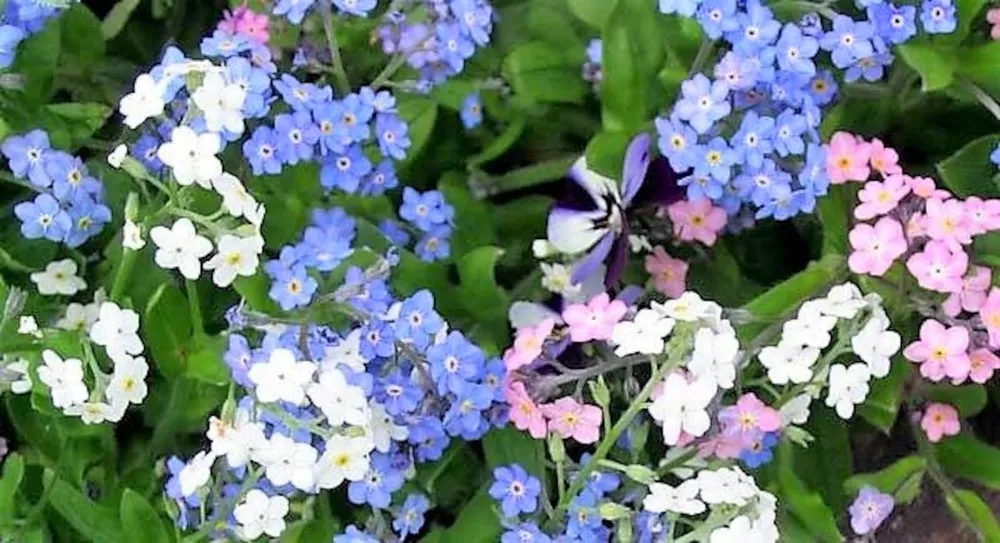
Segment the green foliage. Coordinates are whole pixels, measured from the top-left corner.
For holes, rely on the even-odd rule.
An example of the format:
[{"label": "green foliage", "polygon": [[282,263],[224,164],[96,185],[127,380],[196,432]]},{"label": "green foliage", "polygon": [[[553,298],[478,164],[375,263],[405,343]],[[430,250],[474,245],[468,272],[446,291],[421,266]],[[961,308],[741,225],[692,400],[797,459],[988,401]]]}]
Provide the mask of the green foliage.
[{"label": "green foliage", "polygon": [[131,489],[126,489],[121,498],[119,514],[121,526],[126,534],[142,534],[143,540],[153,543],[168,543],[173,540],[169,535],[159,515],[151,503]]},{"label": "green foliage", "polygon": [[854,496],[865,486],[871,486],[884,493],[892,495],[897,504],[905,505],[913,502],[920,494],[923,478],[927,468],[927,462],[922,456],[907,456],[895,462],[886,468],[876,472],[853,475],[844,481],[844,493],[850,496]]},{"label": "green foliage", "polygon": [[1000,196],[1000,175],[997,174],[995,165],[990,162],[989,156],[1000,141],[1000,135],[990,135],[975,140],[967,144],[954,154],[937,164],[937,170],[946,187],[960,197],[977,196],[983,198]]},{"label": "green foliage", "polygon": [[979,440],[966,431],[961,434],[944,439],[934,447],[934,453],[944,470],[954,476],[970,480],[995,490],[1000,490],[1000,450]]},{"label": "green foliage", "polygon": [[959,489],[953,494],[946,495],[946,503],[954,515],[965,522],[980,536],[981,540],[990,543],[1000,542],[1000,525],[989,505],[982,500],[974,491]]},{"label": "green foliage", "polygon": [[810,491],[796,473],[792,463],[792,457],[791,444],[786,441],[777,446],[777,474],[778,486],[783,505],[800,524],[816,541],[829,542],[839,542],[843,539],[837,527],[836,517],[833,511],[816,492]]},{"label": "green foliage", "polygon": [[658,90],[656,77],[662,67],[664,55],[660,26],[657,24],[660,16],[653,3],[643,0],[619,0],[610,14],[602,31],[603,45],[602,119],[605,130],[635,134],[649,119],[663,93]]},{"label": "green foliage", "polygon": [[503,61],[503,72],[519,98],[531,103],[581,103],[588,91],[585,82],[579,78],[579,67],[582,60],[582,52],[570,51],[541,41],[525,43],[509,53]]}]

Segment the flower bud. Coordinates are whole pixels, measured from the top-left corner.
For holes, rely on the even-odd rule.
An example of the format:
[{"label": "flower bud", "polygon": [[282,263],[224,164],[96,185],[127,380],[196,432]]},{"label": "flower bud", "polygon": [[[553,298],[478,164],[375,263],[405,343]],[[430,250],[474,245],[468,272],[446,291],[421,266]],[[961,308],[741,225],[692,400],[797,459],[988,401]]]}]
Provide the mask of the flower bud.
[{"label": "flower bud", "polygon": [[549,434],[548,441],[548,447],[549,455],[553,462],[559,463],[564,462],[566,457],[563,439],[557,433],[553,432]]},{"label": "flower bud", "polygon": [[588,385],[592,396],[596,403],[603,408],[610,406],[610,392],[606,383],[602,376],[599,376],[597,380],[588,381]]},{"label": "flower bud", "polygon": [[625,472],[626,476],[635,481],[645,485],[648,485],[656,481],[656,472],[649,468],[642,465],[634,464],[626,467]]},{"label": "flower bud", "polygon": [[599,509],[602,519],[612,521],[629,518],[631,514],[631,510],[623,505],[612,502],[607,502],[600,505]]}]

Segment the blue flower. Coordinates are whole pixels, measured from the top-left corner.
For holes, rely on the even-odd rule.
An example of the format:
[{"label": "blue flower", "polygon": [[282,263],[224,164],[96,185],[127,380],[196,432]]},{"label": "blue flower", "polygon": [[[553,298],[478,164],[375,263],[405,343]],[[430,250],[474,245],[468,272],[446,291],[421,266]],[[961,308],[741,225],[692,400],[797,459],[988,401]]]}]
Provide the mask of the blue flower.
[{"label": "blue flower", "polygon": [[384,156],[393,158],[400,161],[406,157],[406,150],[411,146],[411,141],[408,135],[408,124],[395,114],[380,114],[376,116],[375,129],[380,151]]},{"label": "blue flower", "polygon": [[397,338],[412,341],[418,349],[425,349],[432,338],[444,325],[444,321],[433,308],[434,300],[430,291],[424,289],[415,293],[410,297],[403,301],[398,318],[395,322],[395,329]]},{"label": "blue flower", "polygon": [[254,385],[250,380],[248,374],[251,365],[252,355],[250,348],[249,343],[245,337],[239,334],[230,334],[228,337],[228,344],[223,359],[230,371],[232,379],[239,385],[250,389]]},{"label": "blue flower", "polygon": [[442,23],[437,25],[436,32],[438,43],[437,51],[440,56],[440,60],[451,69],[453,73],[459,73],[463,70],[465,60],[471,57],[475,51],[475,45],[463,34],[461,25],[453,23]]},{"label": "blue flower", "polygon": [[737,9],[736,0],[705,0],[698,9],[697,20],[699,21],[707,36],[713,39],[719,39],[725,33],[731,32],[739,28],[739,23],[736,17],[736,13]]},{"label": "blue flower", "polygon": [[72,226],[69,232],[65,235],[64,242],[69,247],[74,248],[79,246],[99,232],[111,219],[111,210],[106,206],[94,201],[90,195],[80,193],[71,200],[68,210],[68,215]]},{"label": "blue flower", "polygon": [[773,150],[773,144],[771,140],[775,125],[775,119],[765,116],[760,116],[754,111],[750,111],[745,116],[739,130],[733,137],[733,149],[739,162],[742,162],[754,168],[760,167],[765,156]]},{"label": "blue flower", "polygon": [[[346,529],[344,533],[333,536],[333,543],[380,543],[379,539],[361,530],[353,525],[349,525]],[[282,2],[287,2],[294,1],[296,0],[282,0]],[[314,0],[309,0],[307,1],[311,2]]]},{"label": "blue flower", "polygon": [[487,410],[492,404],[493,391],[488,387],[480,384],[467,383],[457,395],[446,413],[443,420],[448,433],[454,436],[461,436],[467,440],[473,439],[485,432],[488,426],[483,416],[483,411]]},{"label": "blue flower", "polygon": [[0,151],[8,159],[10,168],[15,177],[21,179],[28,178],[31,183],[39,187],[48,187],[52,182],[45,169],[45,164],[50,146],[48,135],[43,130],[33,130],[22,136],[12,136],[6,139],[0,147]]},{"label": "blue flower", "polygon": [[362,103],[366,108],[370,108],[377,113],[396,113],[396,100],[392,93],[386,90],[382,90],[375,92],[371,87],[362,87],[358,93]]},{"label": "blue flower", "polygon": [[160,174],[164,168],[164,164],[160,161],[157,155],[157,151],[161,144],[160,139],[150,134],[143,134],[136,142],[131,152],[143,165],[149,172],[155,176]]},{"label": "blue flower", "polygon": [[489,43],[492,26],[492,7],[485,0],[451,0],[450,8],[456,19],[460,22],[462,32],[471,38],[476,44],[483,46]]},{"label": "blue flower", "polygon": [[[737,155],[721,137],[716,137],[700,149],[700,159],[695,165],[694,172],[696,176],[705,177],[710,177],[718,182],[718,191],[711,191],[713,199],[720,197],[722,184],[728,182],[732,174],[732,167],[737,163]],[[689,185],[689,195],[691,190]]]},{"label": "blue flower", "polygon": [[362,148],[356,144],[347,149],[344,153],[327,155],[323,160],[320,178],[321,185],[328,189],[338,188],[348,193],[357,193],[362,178],[372,171],[372,164],[364,154]]},{"label": "blue flower", "polygon": [[703,134],[709,130],[715,122],[727,116],[731,111],[731,105],[728,100],[730,88],[722,81],[710,82],[706,76],[699,73],[692,78],[682,83],[681,87],[683,98],[676,103],[675,111],[679,119],[688,121],[698,134]]},{"label": "blue flower", "polygon": [[885,47],[879,38],[874,41],[875,47],[875,53],[869,56],[859,59],[846,70],[844,74],[845,82],[852,83],[863,77],[866,81],[873,82],[881,80],[885,72],[885,67],[891,65],[893,61],[893,56]]},{"label": "blue flower", "polygon": [[306,227],[298,252],[302,257],[300,262],[308,267],[314,268],[322,272],[328,272],[339,266],[342,261],[352,254],[351,239],[333,235],[327,230],[314,226]]},{"label": "blue flower", "polygon": [[361,17],[367,17],[369,12],[374,9],[377,3],[377,0],[332,0],[333,3],[341,12]]},{"label": "blue flower", "polygon": [[503,402],[505,397],[504,388],[504,384],[507,374],[506,367],[502,359],[497,358],[493,358],[486,363],[482,380],[483,384],[490,388],[494,391],[493,398],[495,402]]},{"label": "blue flower", "polygon": [[698,137],[694,130],[675,117],[667,118],[659,117],[654,121],[658,135],[658,146],[660,151],[668,160],[674,170],[680,172],[693,167],[698,158],[695,153],[697,149]]},{"label": "blue flower", "polygon": [[732,90],[747,90],[754,87],[758,81],[758,62],[755,60],[749,60],[743,57],[738,53],[730,51],[717,63],[714,69],[714,74],[717,79],[725,82]]},{"label": "blue flower", "polygon": [[838,87],[836,80],[828,70],[823,70],[816,74],[807,86],[807,90],[815,105],[821,107],[831,103],[837,95]]},{"label": "blue flower", "polygon": [[815,196],[823,196],[827,194],[828,188],[830,183],[826,171],[826,152],[823,146],[810,143],[807,148],[805,164],[804,165],[798,179],[800,185]]},{"label": "blue flower", "polygon": [[409,427],[409,435],[407,439],[409,443],[415,446],[415,454],[417,459],[422,462],[434,461],[440,458],[450,442],[445,432],[442,421],[432,416],[423,416]]},{"label": "blue flower", "polygon": [[749,468],[754,469],[771,461],[773,457],[772,451],[774,447],[778,442],[778,438],[776,432],[769,432],[765,433],[761,433],[752,440],[749,446],[741,451],[740,456],[741,461]]},{"label": "blue flower", "polygon": [[566,534],[581,540],[593,540],[595,531],[600,528],[602,523],[601,516],[597,508],[598,502],[597,496],[590,490],[585,489],[571,501],[568,513],[568,520]]},{"label": "blue flower", "polygon": [[957,25],[956,14],[956,9],[951,0],[925,0],[921,5],[921,10],[920,17],[925,31],[929,33],[950,33],[954,31]]},{"label": "blue flower", "polygon": [[319,130],[313,122],[310,114],[304,111],[297,111],[290,114],[280,114],[275,119],[274,137],[277,141],[277,147],[278,155],[285,163],[293,165],[303,161],[309,161],[313,158],[315,151],[315,146],[319,139]]},{"label": "blue flower", "polygon": [[230,84],[239,85],[246,93],[242,109],[245,117],[253,118],[262,117],[267,114],[269,107],[267,99],[271,86],[271,79],[265,70],[254,66],[246,59],[242,57],[232,57],[227,60],[225,65],[226,71],[226,78]]},{"label": "blue flower", "polygon": [[283,311],[287,311],[297,307],[308,305],[318,287],[317,281],[308,275],[305,267],[301,265],[286,267],[279,264],[274,260],[265,265],[265,270],[273,278],[273,283],[269,291],[269,297],[277,302]]},{"label": "blue flower", "polygon": [[530,514],[536,511],[538,507],[538,499],[541,492],[541,484],[539,479],[527,473],[525,469],[516,463],[511,465],[498,467],[493,470],[494,480],[489,489],[490,496],[500,502],[502,511],[506,517],[515,517],[522,513]]},{"label": "blue flower", "polygon": [[385,280],[368,277],[359,267],[353,266],[347,270],[344,280],[344,287],[354,288],[358,294],[347,300],[351,305],[361,310],[382,315],[395,300],[389,292]]},{"label": "blue flower", "polygon": [[5,23],[5,25],[0,26],[0,69],[11,66],[16,56],[18,44],[26,37],[26,33],[22,29]]},{"label": "blue flower", "polygon": [[990,155],[990,159],[993,164],[1000,166],[1000,144],[995,148]]},{"label": "blue flower", "polygon": [[398,186],[398,180],[394,166],[391,160],[383,160],[370,174],[363,179],[359,191],[361,195],[369,196],[374,195],[382,195],[388,190]]},{"label": "blue flower", "polygon": [[42,192],[31,202],[24,202],[17,204],[14,208],[14,213],[22,223],[20,229],[23,236],[28,239],[46,238],[52,241],[62,241],[72,227],[72,220],[67,212],[61,208],[59,202],[51,195]]},{"label": "blue flower", "polygon": [[755,215],[755,219],[760,219],[771,217],[777,220],[785,220],[798,214],[802,211],[811,210],[815,203],[814,197],[806,191],[802,190],[793,191],[789,183],[780,183],[772,186],[770,192],[770,199],[764,203]]},{"label": "blue flower", "polygon": [[404,502],[392,524],[394,529],[401,537],[406,535],[419,533],[423,526],[425,521],[424,517],[430,506],[430,502],[427,497],[421,494],[410,494]]},{"label": "blue flower", "polygon": [[458,394],[472,382],[480,378],[484,369],[485,357],[481,349],[466,339],[462,333],[457,331],[451,331],[444,342],[431,346],[427,352],[427,357],[430,364],[430,371],[440,393],[444,394],[450,392]]},{"label": "blue flower", "polygon": [[314,84],[310,83],[301,83],[293,76],[285,73],[280,79],[273,82],[274,88],[278,91],[285,102],[296,111],[307,111],[321,104],[326,97],[326,93]]},{"label": "blue flower", "polygon": [[452,233],[452,228],[447,225],[440,225],[433,228],[422,238],[417,243],[414,249],[419,259],[428,262],[432,262],[447,259],[450,255],[450,244],[449,240]]},{"label": "blue flower", "polygon": [[361,329],[360,351],[363,357],[370,360],[379,357],[385,358],[390,357],[396,352],[395,345],[395,336],[393,327],[390,324],[383,321],[373,319]]},{"label": "blue flower", "polygon": [[90,176],[85,165],[81,159],[60,151],[50,151],[46,154],[44,167],[47,175],[52,182],[52,190],[55,197],[61,201],[65,202],[73,200],[77,195],[100,195],[102,191],[102,184],[97,180]]},{"label": "blue flower", "polygon": [[740,12],[735,16],[738,23],[738,28],[730,32],[726,37],[734,46],[737,51],[745,53],[753,52],[773,44],[781,29],[781,24],[774,18],[773,13],[768,7],[762,5],[759,0],[748,0],[746,7],[746,12]]},{"label": "blue flower", "polygon": [[791,23],[786,23],[782,31],[776,47],[776,56],[780,69],[803,73],[810,77],[815,74],[815,66],[812,59],[818,51],[820,45],[815,38],[804,36],[799,27]]},{"label": "blue flower", "polygon": [[388,455],[374,452],[371,457],[371,464],[367,473],[362,480],[351,482],[348,488],[348,497],[351,502],[357,505],[368,504],[376,508],[383,509],[388,507],[391,501],[391,493],[402,487],[404,480],[402,473],[394,468]]},{"label": "blue flower", "polygon": [[460,115],[464,126],[467,130],[475,128],[482,124],[483,117],[480,96],[478,92],[473,92],[466,96],[461,105]]},{"label": "blue flower", "polygon": [[409,244],[410,239],[410,235],[404,228],[402,224],[397,221],[390,219],[385,219],[378,224],[379,230],[389,241],[398,246],[405,246]]},{"label": "blue flower", "polygon": [[350,244],[356,234],[356,221],[341,208],[337,207],[326,210],[320,209],[313,209],[311,216],[312,224],[329,232],[329,235],[347,239]]},{"label": "blue flower", "polygon": [[341,100],[331,102],[330,111],[334,121],[334,132],[340,137],[342,145],[349,145],[353,143],[367,140],[370,135],[369,123],[374,113],[373,106],[369,105],[357,94],[352,93]]},{"label": "blue flower", "polygon": [[200,48],[202,54],[208,57],[231,57],[250,50],[251,46],[249,38],[242,34],[232,34],[222,30],[215,30],[211,37],[206,37],[201,41]]},{"label": "blue flower", "polygon": [[659,0],[659,10],[661,13],[668,14],[676,13],[682,16],[688,17],[692,17],[695,13],[702,0]]},{"label": "blue flower", "polygon": [[774,187],[778,185],[789,185],[791,181],[791,176],[782,170],[778,169],[773,160],[766,159],[761,168],[750,170],[745,170],[735,183],[742,196],[760,207],[773,199]]},{"label": "blue flower", "polygon": [[642,511],[634,517],[634,527],[637,543],[662,543],[666,535],[669,523],[663,514],[652,513],[647,511]]},{"label": "blue flower", "polygon": [[855,21],[846,15],[836,15],[833,20],[833,28],[822,36],[820,44],[823,49],[831,52],[831,58],[835,66],[842,69],[846,68],[859,59],[872,55],[874,50],[871,40],[874,34],[874,28],[869,22]]},{"label": "blue flower", "polygon": [[807,124],[804,116],[796,114],[792,109],[786,109],[779,114],[776,120],[776,126],[774,134],[774,147],[778,154],[783,157],[792,154],[800,154],[804,152],[805,145],[802,135],[807,130]]},{"label": "blue flower", "polygon": [[396,370],[376,381],[374,393],[374,399],[383,405],[388,413],[395,416],[411,413],[417,408],[424,396],[424,392],[410,380],[408,376],[402,375],[400,371]]},{"label": "blue flower", "polygon": [[314,121],[318,128],[320,148],[322,154],[333,153],[343,153],[346,148],[343,136],[337,132],[337,123],[339,120],[333,107],[320,107],[313,110],[312,114]]},{"label": "blue flower", "polygon": [[893,44],[903,43],[916,34],[916,8],[912,6],[906,6],[898,7],[890,3],[880,3],[868,8],[869,19],[874,23],[876,31],[881,38]]},{"label": "blue flower", "polygon": [[552,539],[540,530],[536,524],[532,522],[524,522],[510,529],[503,534],[501,538],[501,543],[552,543]]},{"label": "blue flower", "polygon": [[258,126],[254,132],[251,138],[244,142],[242,150],[244,155],[251,164],[254,175],[272,174],[272,175],[280,173],[282,169],[282,162],[278,155],[278,143],[273,130],[266,126]]},{"label": "blue flower", "polygon": [[446,203],[442,194],[438,191],[434,190],[421,193],[410,187],[405,187],[403,195],[403,202],[399,210],[399,216],[405,220],[413,224],[422,231],[429,232],[437,225],[450,224],[454,216],[454,209]]},{"label": "blue flower", "polygon": [[311,7],[315,0],[279,0],[275,6],[273,12],[276,15],[284,15],[294,24],[301,24],[307,10]]}]

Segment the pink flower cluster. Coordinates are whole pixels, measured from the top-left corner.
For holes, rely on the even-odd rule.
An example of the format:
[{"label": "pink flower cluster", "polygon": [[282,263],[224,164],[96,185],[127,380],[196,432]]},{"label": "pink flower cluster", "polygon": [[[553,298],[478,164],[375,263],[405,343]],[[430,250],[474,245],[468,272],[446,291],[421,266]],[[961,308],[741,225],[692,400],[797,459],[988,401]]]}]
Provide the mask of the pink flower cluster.
[{"label": "pink flower cluster", "polygon": [[263,44],[269,42],[269,18],[267,14],[257,13],[244,5],[236,8],[231,11],[226,11],[224,19],[219,22],[218,29],[229,34],[242,34],[253,40]]},{"label": "pink flower cluster", "polygon": [[510,406],[510,420],[518,430],[527,431],[535,439],[545,439],[549,431],[563,438],[571,438],[580,443],[587,444],[594,443],[599,439],[603,413],[599,407],[579,402],[568,396],[560,398],[550,403],[537,405],[528,393],[524,384],[519,381],[508,381],[505,391],[505,397]]},{"label": "pink flower cluster", "polygon": [[[905,175],[898,163],[898,153],[876,139],[869,141],[845,132],[838,132],[832,137],[827,149],[827,173],[833,183],[863,182],[853,216],[860,221],[848,234],[852,251],[847,262],[854,273],[881,276],[887,273],[896,261],[905,262],[905,267],[923,290],[949,295],[936,313],[921,326],[919,339],[904,350],[904,357],[919,364],[922,376],[934,381],[949,379],[956,385],[970,380],[985,383],[1000,366],[1000,359],[990,349],[1000,349],[1000,289],[991,286],[991,269],[970,264],[968,248],[976,236],[1000,229],[1000,200],[986,200],[976,197],[959,199],[946,190],[937,188],[933,179]],[[874,171],[879,179],[868,180]]]},{"label": "pink flower cluster", "polygon": [[686,289],[686,277],[689,267],[688,263],[683,260],[671,257],[662,246],[655,246],[651,254],[645,257],[645,269],[651,276],[656,290],[670,298],[678,298]]},{"label": "pink flower cluster", "polygon": [[754,393],[745,393],[738,399],[736,404],[721,409],[718,415],[721,431],[717,436],[708,440],[701,445],[699,451],[702,456],[714,456],[721,459],[734,458],[738,457],[742,451],[751,448],[763,433],[779,431],[782,426],[780,414],[760,400]]},{"label": "pink flower cluster", "polygon": [[682,200],[672,203],[666,208],[666,212],[673,225],[673,233],[676,238],[685,241],[699,241],[709,246],[714,245],[720,232],[724,229],[727,223],[727,214],[723,208],[715,206],[707,199],[699,199],[697,200]]}]

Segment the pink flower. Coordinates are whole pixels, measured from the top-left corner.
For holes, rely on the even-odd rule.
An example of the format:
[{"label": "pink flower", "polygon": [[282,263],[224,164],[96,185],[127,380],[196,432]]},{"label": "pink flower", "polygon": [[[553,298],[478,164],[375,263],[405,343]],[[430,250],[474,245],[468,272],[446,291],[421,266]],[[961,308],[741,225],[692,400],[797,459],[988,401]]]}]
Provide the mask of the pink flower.
[{"label": "pink flower", "polygon": [[575,342],[584,342],[592,340],[606,340],[611,338],[613,326],[623,318],[628,309],[625,303],[619,300],[612,301],[607,293],[601,293],[593,298],[586,304],[574,304],[565,308],[562,315],[569,328],[571,340]]},{"label": "pink flower", "polygon": [[544,343],[553,330],[555,322],[554,318],[548,318],[533,327],[526,327],[518,329],[514,345],[504,353],[504,362],[509,372],[533,363],[541,354]]},{"label": "pink flower", "polygon": [[987,20],[992,26],[990,33],[991,38],[994,40],[1000,40],[1000,8],[993,8],[987,12]]},{"label": "pink flower", "polygon": [[713,206],[709,199],[699,199],[694,201],[681,200],[668,206],[667,213],[673,224],[674,235],[685,241],[697,240],[709,246],[714,244],[720,231],[726,226],[727,216],[723,208]]},{"label": "pink flower", "polygon": [[218,28],[231,34],[242,34],[261,43],[267,43],[269,40],[269,19],[267,14],[260,14],[255,12],[244,5],[237,8],[231,11],[227,11],[223,20],[219,23]]},{"label": "pink flower", "polygon": [[840,131],[834,134],[831,139],[827,149],[827,156],[826,171],[831,183],[836,184],[841,184],[848,181],[865,181],[869,178],[871,171],[868,165],[870,160],[871,146],[863,140],[849,133]]},{"label": "pink flower", "polygon": [[927,235],[932,239],[948,242],[950,244],[967,244],[971,243],[970,231],[966,215],[967,211],[966,207],[961,201],[954,199],[942,200],[935,198],[926,200],[926,221]]},{"label": "pink flower", "polygon": [[946,199],[953,197],[947,190],[937,189],[934,180],[928,177],[908,177],[906,178],[910,185],[913,193],[918,196],[925,199],[933,198]]},{"label": "pink flower", "polygon": [[970,365],[969,378],[976,383],[983,384],[989,380],[997,369],[1000,369],[1000,357],[994,354],[987,348],[978,348],[969,353]]},{"label": "pink flower", "polygon": [[544,414],[549,421],[549,429],[564,438],[572,438],[580,443],[587,444],[596,442],[600,435],[600,428],[602,420],[602,412],[600,408],[586,404],[581,404],[570,397],[563,397],[550,404],[543,405],[542,409]]},{"label": "pink flower", "polygon": [[740,436],[727,436],[723,432],[701,442],[698,446],[698,457],[703,458],[714,456],[720,459],[727,459],[738,458],[743,448],[743,441]]},{"label": "pink flower", "polygon": [[988,267],[973,266],[969,274],[963,280],[960,290],[951,294],[942,305],[943,312],[948,316],[955,317],[963,310],[971,313],[979,310],[986,301],[987,293],[991,285],[991,271]]},{"label": "pink flower", "polygon": [[902,173],[902,169],[898,164],[899,157],[897,152],[893,148],[885,146],[881,140],[875,138],[870,141],[870,164],[872,168],[880,173],[885,177]]},{"label": "pink flower", "polygon": [[724,434],[728,436],[738,436],[745,445],[749,444],[748,440],[753,439],[758,432],[772,432],[781,428],[781,418],[779,413],[759,400],[754,393],[746,393],[739,398],[736,404],[722,409],[718,416]]},{"label": "pink flower", "polygon": [[990,346],[996,349],[1000,348],[1000,289],[995,287],[990,289],[989,295],[979,311],[979,315],[988,333]]},{"label": "pink flower", "polygon": [[960,424],[958,412],[953,406],[947,404],[937,403],[932,403],[927,406],[921,421],[921,427],[926,432],[928,439],[932,442],[937,443],[945,436],[953,436],[958,434],[960,430]]},{"label": "pink flower", "polygon": [[994,230],[1000,229],[1000,200],[983,200],[979,197],[971,196],[964,201],[965,205],[969,229],[971,235],[979,235]]},{"label": "pink flower", "polygon": [[849,233],[849,240],[854,251],[850,255],[848,263],[852,272],[859,274],[869,274],[875,276],[881,276],[886,273],[896,259],[905,253],[908,246],[902,227],[898,221],[889,217],[883,217],[873,226],[862,223],[855,226]]},{"label": "pink flower", "polygon": [[685,290],[685,282],[688,265],[685,261],[671,257],[662,246],[656,246],[651,254],[645,257],[645,269],[652,276],[656,290],[671,298],[678,298]]},{"label": "pink flower", "polygon": [[544,439],[547,434],[546,421],[542,411],[529,396],[523,383],[518,381],[510,381],[505,389],[505,398],[510,407],[509,416],[515,427],[522,431],[527,430],[530,435],[537,439]]},{"label": "pink flower", "polygon": [[937,241],[929,241],[925,246],[922,252],[912,255],[907,261],[907,267],[913,276],[917,278],[920,286],[926,289],[941,292],[956,292],[960,290],[962,285],[962,279],[968,268],[968,255],[963,251],[952,251],[945,242]]},{"label": "pink flower", "polygon": [[906,347],[903,352],[905,358],[911,361],[921,363],[920,371],[923,376],[933,381],[941,381],[946,375],[952,378],[963,378],[968,375],[970,368],[970,363],[967,351],[969,344],[969,334],[966,328],[959,326],[947,328],[936,320],[928,319],[923,322],[920,329],[920,339]]},{"label": "pink flower", "polygon": [[855,217],[860,220],[867,220],[879,215],[885,214],[896,208],[899,203],[910,191],[910,187],[901,175],[892,175],[882,182],[876,181],[871,181],[865,184],[858,194],[859,204],[854,211]]}]

